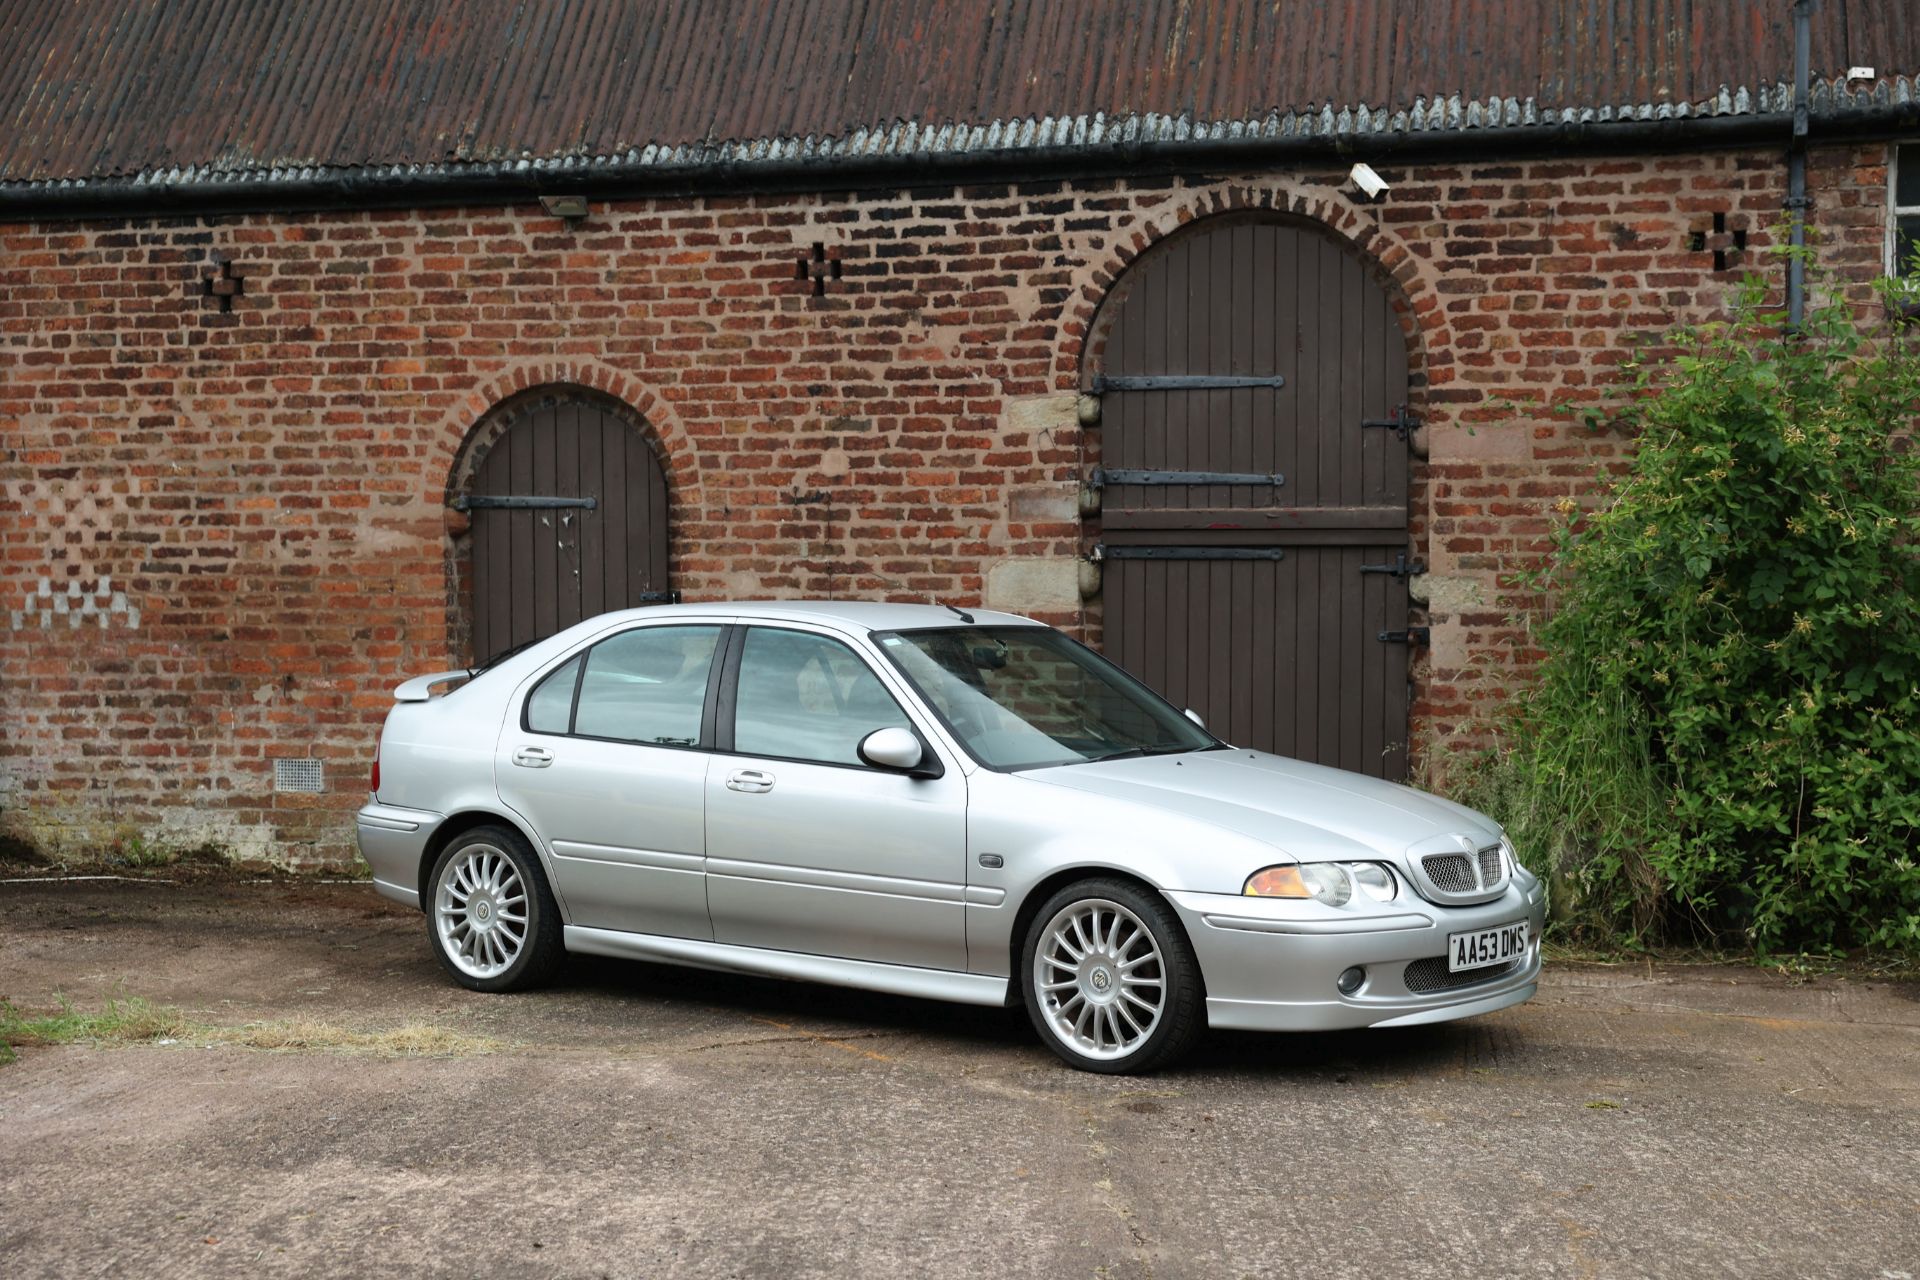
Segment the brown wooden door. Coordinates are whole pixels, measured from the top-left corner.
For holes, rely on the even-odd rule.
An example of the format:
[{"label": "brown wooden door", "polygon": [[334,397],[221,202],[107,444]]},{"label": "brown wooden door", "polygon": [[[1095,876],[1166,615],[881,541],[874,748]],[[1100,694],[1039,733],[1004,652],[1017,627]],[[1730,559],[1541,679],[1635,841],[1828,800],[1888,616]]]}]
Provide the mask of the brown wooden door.
[{"label": "brown wooden door", "polygon": [[1105,644],[1109,654],[1234,743],[1380,776],[1406,776],[1409,649],[1380,635],[1407,630],[1409,601],[1402,557],[1407,555],[1408,445],[1394,430],[1362,423],[1389,419],[1408,397],[1408,351],[1388,297],[1358,258],[1314,228],[1248,218],[1219,220],[1175,237],[1137,263],[1122,282],[1095,389],[1102,395],[1102,533]]},{"label": "brown wooden door", "polygon": [[615,406],[594,399],[553,395],[522,402],[481,462],[466,501],[472,520],[472,608],[474,655],[480,661],[513,646],[545,637],[595,614],[669,599],[668,492],[662,466],[636,424]]}]

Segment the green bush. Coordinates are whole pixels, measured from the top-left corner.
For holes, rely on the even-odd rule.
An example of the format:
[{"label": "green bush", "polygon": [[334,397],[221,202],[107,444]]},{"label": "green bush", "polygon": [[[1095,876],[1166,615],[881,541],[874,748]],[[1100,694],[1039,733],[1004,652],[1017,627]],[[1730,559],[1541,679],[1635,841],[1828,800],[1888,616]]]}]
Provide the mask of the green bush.
[{"label": "green bush", "polygon": [[1639,442],[1627,473],[1606,483],[1604,504],[1589,512],[1567,500],[1546,568],[1515,583],[1547,604],[1534,623],[1545,658],[1536,685],[1517,701],[1500,747],[1476,762],[1454,761],[1458,792],[1506,818],[1522,845],[1546,852],[1574,922],[1641,937],[1743,938],[1758,950],[1867,945],[1920,949],[1920,599],[1920,470],[1906,442],[1920,405],[1920,369],[1910,336],[1893,327],[1869,339],[1859,313],[1833,300],[1817,304],[1798,337],[1763,307],[1757,281],[1744,292],[1729,321],[1669,335],[1670,358],[1638,367],[1626,414]]}]

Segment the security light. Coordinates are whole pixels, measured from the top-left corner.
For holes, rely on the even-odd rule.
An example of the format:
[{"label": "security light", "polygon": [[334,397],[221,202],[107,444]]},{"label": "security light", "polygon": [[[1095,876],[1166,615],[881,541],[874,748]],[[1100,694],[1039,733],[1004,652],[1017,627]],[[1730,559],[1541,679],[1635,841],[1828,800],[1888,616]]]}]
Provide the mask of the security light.
[{"label": "security light", "polygon": [[1381,201],[1389,189],[1389,184],[1366,163],[1355,163],[1350,171],[1349,180],[1358,191],[1360,200],[1366,204]]},{"label": "security light", "polygon": [[571,195],[544,195],[538,198],[540,205],[547,214],[570,220],[585,218],[589,212],[589,204],[585,196]]}]

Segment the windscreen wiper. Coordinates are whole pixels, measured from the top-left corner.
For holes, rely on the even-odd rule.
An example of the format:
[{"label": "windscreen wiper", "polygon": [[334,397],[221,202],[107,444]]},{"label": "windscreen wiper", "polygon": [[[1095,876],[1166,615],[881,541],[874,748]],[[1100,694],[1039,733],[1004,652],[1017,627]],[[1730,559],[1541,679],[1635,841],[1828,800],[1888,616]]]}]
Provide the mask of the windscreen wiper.
[{"label": "windscreen wiper", "polygon": [[1151,746],[1138,746],[1121,749],[1107,754],[1088,758],[1085,762],[1094,763],[1120,759],[1184,753],[1195,749],[1177,744]]}]

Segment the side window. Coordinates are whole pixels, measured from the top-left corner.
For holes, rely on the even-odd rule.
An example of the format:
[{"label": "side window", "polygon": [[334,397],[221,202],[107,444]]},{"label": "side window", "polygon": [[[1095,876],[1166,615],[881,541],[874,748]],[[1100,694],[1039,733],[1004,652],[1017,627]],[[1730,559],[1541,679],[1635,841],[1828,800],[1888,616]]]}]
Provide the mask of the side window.
[{"label": "side window", "polygon": [[1920,143],[1912,143],[1896,147],[1894,170],[1891,180],[1892,193],[1889,276],[1908,277],[1920,275],[1920,215]]},{"label": "side window", "polygon": [[526,721],[528,729],[534,732],[565,735],[569,733],[574,694],[582,658],[577,656],[552,673],[536,687],[527,702]]},{"label": "side window", "polygon": [[860,764],[856,746],[871,732],[884,727],[909,727],[909,720],[869,666],[850,647],[824,636],[769,628],[749,629],[740,658],[733,743],[738,753],[838,764]]},{"label": "side window", "polygon": [[691,746],[698,742],[706,687],[721,630],[719,626],[656,626],[627,631],[589,649],[572,732],[579,735],[658,745]]}]

